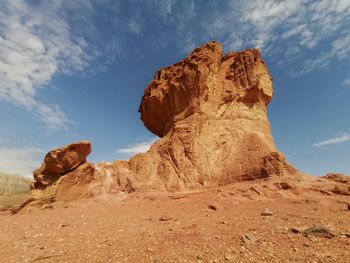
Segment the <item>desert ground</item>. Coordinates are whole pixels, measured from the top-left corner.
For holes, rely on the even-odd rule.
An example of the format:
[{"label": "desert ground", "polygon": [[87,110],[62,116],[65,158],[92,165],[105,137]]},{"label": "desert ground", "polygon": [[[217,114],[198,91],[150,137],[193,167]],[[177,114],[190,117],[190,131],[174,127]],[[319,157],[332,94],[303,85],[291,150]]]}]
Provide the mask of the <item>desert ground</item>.
[{"label": "desert ground", "polygon": [[[188,193],[139,193],[129,194],[123,193],[113,196],[102,196],[92,199],[85,199],[69,203],[61,202],[45,205],[39,208],[25,208],[13,215],[8,211],[0,212],[0,262],[7,262],[231,262],[350,262],[350,225],[349,196],[341,195],[330,195],[325,192],[301,192],[297,189],[283,189],[276,191],[268,190],[273,182],[255,181],[238,183],[218,188]],[[315,226],[308,232],[303,230]]]}]

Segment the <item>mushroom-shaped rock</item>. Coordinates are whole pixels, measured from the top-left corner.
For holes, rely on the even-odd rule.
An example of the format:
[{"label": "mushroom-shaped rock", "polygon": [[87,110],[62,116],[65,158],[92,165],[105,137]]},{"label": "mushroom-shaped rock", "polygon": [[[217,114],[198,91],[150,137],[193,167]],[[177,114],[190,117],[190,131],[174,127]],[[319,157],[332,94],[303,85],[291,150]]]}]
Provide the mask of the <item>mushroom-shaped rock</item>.
[{"label": "mushroom-shaped rock", "polygon": [[[196,49],[186,58],[175,64],[157,71],[153,79],[145,89],[139,108],[144,125],[161,139],[154,143],[146,153],[138,154],[127,161],[115,161],[111,163],[89,164],[82,166],[91,150],[90,142],[75,143],[52,151],[48,153],[41,167],[34,172],[35,188],[43,188],[55,181],[56,197],[64,198],[77,197],[79,192],[95,196],[125,191],[130,192],[141,190],[163,190],[172,191],[196,189],[204,187],[223,185],[239,181],[294,174],[298,172],[287,162],[282,154],[275,147],[266,111],[267,106],[273,95],[272,80],[259,51],[254,49],[223,54],[221,44],[212,41]],[[63,195],[69,192],[69,196]]]},{"label": "mushroom-shaped rock", "polygon": [[[200,113],[209,117],[227,119],[228,115],[232,113],[232,108],[237,108],[241,102],[245,105],[265,110],[265,106],[270,102],[273,94],[272,80],[262,59],[260,53],[257,49],[247,50],[240,52],[233,52],[223,56],[221,44],[213,41],[200,48],[195,49],[188,57],[173,65],[162,69],[156,72],[154,78],[146,88],[139,107],[141,118],[145,126],[152,132],[160,137],[165,136],[176,123],[196,113]],[[237,118],[240,116],[231,116]]]},{"label": "mushroom-shaped rock", "polygon": [[80,141],[55,149],[54,149],[47,153],[41,166],[33,172],[33,174],[35,181],[32,185],[33,188],[36,188],[49,185],[63,175],[75,169],[86,162],[86,157],[90,154],[91,150],[91,145],[89,141]]},{"label": "mushroom-shaped rock", "polygon": [[277,150],[274,144],[269,123],[266,112],[266,107],[271,100],[273,95],[272,79],[258,49],[253,49],[237,52],[233,52],[223,55],[221,44],[212,41],[195,50],[186,58],[175,64],[157,71],[153,79],[145,89],[139,108],[144,125],[152,132],[162,138],[152,146],[147,153],[136,156],[130,160],[130,168],[138,181],[143,181],[148,186],[156,188],[160,186],[166,189],[186,189],[204,185],[212,185],[225,184],[242,180],[249,180],[277,175],[289,174],[297,172]]}]

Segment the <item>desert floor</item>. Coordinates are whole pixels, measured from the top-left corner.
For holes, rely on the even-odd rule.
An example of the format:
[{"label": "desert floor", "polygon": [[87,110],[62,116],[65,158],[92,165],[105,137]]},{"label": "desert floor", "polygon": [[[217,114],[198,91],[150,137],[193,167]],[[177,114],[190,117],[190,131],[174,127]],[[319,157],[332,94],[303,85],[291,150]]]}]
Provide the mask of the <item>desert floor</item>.
[{"label": "desert floor", "polygon": [[[267,196],[251,187],[247,183],[246,187],[231,186],[186,194],[122,194],[116,197],[105,196],[92,200],[83,200],[73,203],[54,203],[52,208],[49,204],[45,209],[25,209],[20,213],[13,215],[6,211],[0,212],[0,262],[220,262],[350,262],[350,212],[347,206],[350,196],[331,196],[319,194],[307,197],[287,191]],[[325,226],[332,230],[333,236],[323,237],[318,234],[307,236],[301,233],[293,233],[292,228],[310,227],[314,225]],[[261,215],[266,209],[273,214],[269,216]]]}]

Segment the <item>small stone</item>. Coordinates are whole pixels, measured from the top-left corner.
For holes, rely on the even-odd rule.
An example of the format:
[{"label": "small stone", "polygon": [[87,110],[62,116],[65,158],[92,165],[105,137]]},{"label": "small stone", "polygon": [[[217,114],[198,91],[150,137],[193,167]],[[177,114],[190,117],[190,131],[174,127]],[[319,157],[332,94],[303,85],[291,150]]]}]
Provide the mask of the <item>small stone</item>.
[{"label": "small stone", "polygon": [[42,205],[41,209],[43,210],[48,209],[53,209],[53,206],[50,204],[46,204]]},{"label": "small stone", "polygon": [[292,227],[291,230],[293,233],[303,233],[306,228],[304,227]]},{"label": "small stone", "polygon": [[216,211],[219,209],[215,206],[216,205],[210,204],[208,205],[208,209],[210,209]]},{"label": "small stone", "polygon": [[312,236],[316,237],[333,238],[335,235],[334,231],[326,227],[315,225],[311,227],[292,227],[291,229],[293,233],[301,233],[310,238]]},{"label": "small stone", "polygon": [[310,236],[314,236],[328,238],[332,238],[335,236],[333,232],[333,231],[328,228],[321,226],[314,225],[314,226],[308,228],[304,230],[304,234],[309,237]]},{"label": "small stone", "polygon": [[253,244],[260,240],[260,238],[255,236],[251,233],[247,233],[243,235],[242,238],[243,242],[246,244]]},{"label": "small stone", "polygon": [[228,262],[236,262],[235,259],[236,259],[235,256],[231,255],[225,255],[224,259]]},{"label": "small stone", "polygon": [[308,239],[313,242],[317,242],[319,239],[317,237],[313,236],[308,236]]},{"label": "small stone", "polygon": [[39,256],[35,259],[33,260],[35,261],[39,261],[48,259],[56,257],[64,256],[65,254],[65,252],[61,251],[57,252],[53,252],[50,254],[46,254]]},{"label": "small stone", "polygon": [[260,214],[263,216],[271,216],[274,214],[267,208]]},{"label": "small stone", "polygon": [[160,217],[159,220],[160,221],[168,221],[172,220],[172,217],[171,217],[167,215],[164,215]]}]

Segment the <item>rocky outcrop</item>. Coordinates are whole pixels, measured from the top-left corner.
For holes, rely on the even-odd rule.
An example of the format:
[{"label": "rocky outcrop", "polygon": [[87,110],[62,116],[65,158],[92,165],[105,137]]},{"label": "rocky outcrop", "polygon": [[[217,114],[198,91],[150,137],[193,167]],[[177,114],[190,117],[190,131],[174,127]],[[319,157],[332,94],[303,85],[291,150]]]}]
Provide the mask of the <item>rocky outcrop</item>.
[{"label": "rocky outcrop", "polygon": [[34,188],[44,188],[49,185],[55,190],[50,192],[61,199],[92,195],[96,196],[115,193],[119,191],[128,192],[153,190],[180,191],[229,184],[235,182],[294,174],[298,172],[287,162],[282,154],[275,147],[267,115],[267,107],[273,96],[272,80],[259,51],[255,49],[229,53],[224,55],[220,43],[210,42],[196,49],[186,58],[175,64],[157,71],[154,78],[146,88],[139,107],[140,117],[147,129],[162,138],[153,144],[147,153],[137,155],[126,161],[103,162],[96,165],[86,163],[86,157],[92,149],[89,142],[80,142],[51,151],[46,155],[43,165],[34,172]]},{"label": "rocky outcrop", "polygon": [[350,185],[350,177],[346,175],[339,173],[329,173],[325,175],[324,178],[329,180]]},{"label": "rocky outcrop", "polygon": [[334,182],[338,183],[336,184],[335,184],[331,190],[332,193],[339,195],[350,195],[350,177],[343,174],[337,173],[328,173],[325,177],[324,175],[324,179]]},{"label": "rocky outcrop", "polygon": [[272,79],[261,56],[259,51],[255,49],[229,53],[224,55],[220,44],[216,42],[210,42],[201,47],[196,49],[185,59],[171,66],[159,70],[145,90],[139,109],[144,125],[152,132],[162,138],[152,146],[148,152],[134,157],[129,160],[130,168],[136,181],[147,187],[158,187],[169,190],[189,189],[200,187],[204,185],[221,185],[244,180],[250,180],[295,173],[296,171],[277,150],[274,144],[269,123],[266,112],[266,108],[273,95]]},{"label": "rocky outcrop", "polygon": [[41,166],[33,172],[33,174],[35,181],[31,186],[34,189],[39,188],[43,188],[58,180],[62,176],[72,171],[82,164],[86,163],[86,157],[90,154],[91,150],[91,146],[90,142],[86,141],[82,141],[73,143],[66,146],[54,149],[47,153]]}]

